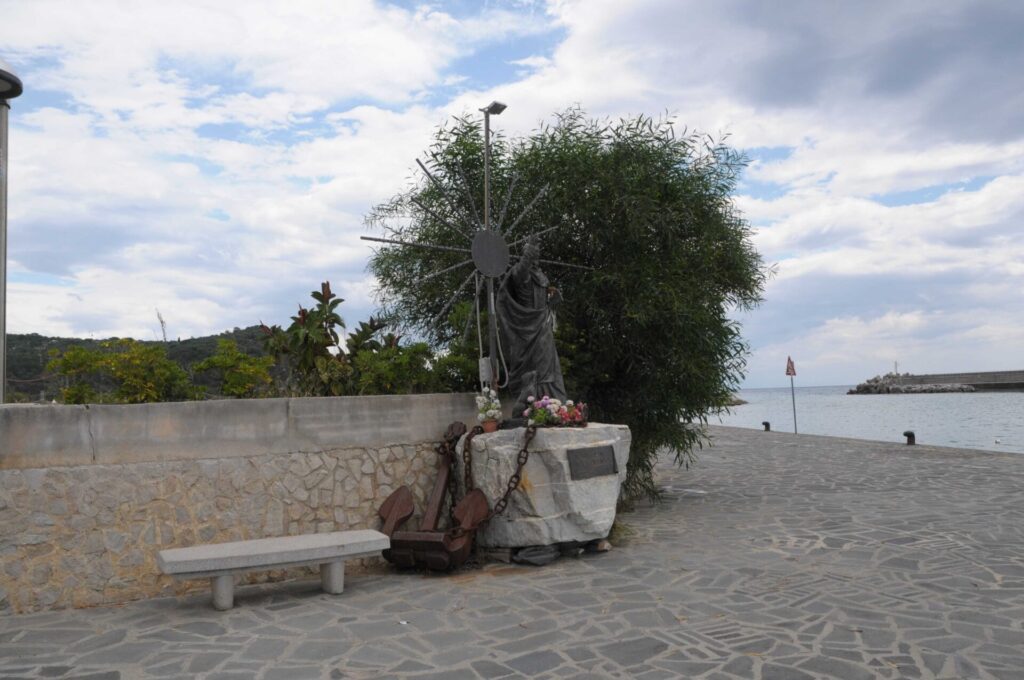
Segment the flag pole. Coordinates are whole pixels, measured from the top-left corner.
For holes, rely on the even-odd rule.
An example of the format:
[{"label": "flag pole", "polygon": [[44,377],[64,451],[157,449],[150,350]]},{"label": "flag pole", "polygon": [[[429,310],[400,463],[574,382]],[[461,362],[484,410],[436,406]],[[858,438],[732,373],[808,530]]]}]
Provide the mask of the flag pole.
[{"label": "flag pole", "polygon": [[791,392],[793,412],[794,428],[794,434],[798,433],[797,430],[797,423],[795,403],[795,393],[794,380],[793,376],[790,376],[791,382]]},{"label": "flag pole", "polygon": [[795,396],[794,377],[796,374],[795,366],[791,356],[787,356],[786,369],[785,374],[790,377],[791,383],[791,392],[793,412],[794,428],[794,434],[798,433],[797,429],[797,425],[795,401]]}]

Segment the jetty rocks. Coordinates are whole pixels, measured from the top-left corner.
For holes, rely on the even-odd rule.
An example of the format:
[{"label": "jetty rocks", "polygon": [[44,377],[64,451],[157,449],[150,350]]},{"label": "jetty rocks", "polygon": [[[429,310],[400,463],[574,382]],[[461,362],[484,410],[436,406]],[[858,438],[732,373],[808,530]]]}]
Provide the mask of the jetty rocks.
[{"label": "jetty rocks", "polygon": [[882,376],[876,376],[863,383],[858,384],[855,388],[848,390],[847,394],[907,394],[976,392],[973,386],[959,383],[939,384],[902,384],[901,379],[911,377],[910,373],[902,375],[893,373],[889,373]]}]

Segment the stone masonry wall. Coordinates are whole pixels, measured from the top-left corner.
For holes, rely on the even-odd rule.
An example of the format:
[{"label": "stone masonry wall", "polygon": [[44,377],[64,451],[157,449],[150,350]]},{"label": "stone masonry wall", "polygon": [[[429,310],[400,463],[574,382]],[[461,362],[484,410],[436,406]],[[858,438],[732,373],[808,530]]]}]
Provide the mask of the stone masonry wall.
[{"label": "stone masonry wall", "polygon": [[[272,446],[280,451],[243,455],[244,440],[225,458],[211,458],[206,451],[191,459],[184,449],[167,448],[171,436],[163,433],[157,460],[135,460],[153,457],[137,447],[124,463],[58,465],[62,456],[78,462],[84,454],[73,450],[53,455],[52,442],[61,440],[62,432],[45,431],[47,421],[53,428],[69,418],[58,409],[34,422],[46,467],[28,467],[35,454],[24,423],[16,423],[0,408],[0,612],[21,612],[116,603],[144,597],[176,594],[209,587],[205,581],[177,582],[159,573],[155,554],[162,548],[264,537],[378,527],[377,508],[387,494],[402,484],[410,485],[421,509],[436,472],[433,446],[451,420],[468,420],[473,414],[471,395],[426,395],[422,397],[378,398],[373,407],[383,419],[406,418],[406,431],[388,424],[388,444],[373,444],[371,433],[337,430],[338,417],[351,408],[366,410],[366,404],[329,399],[313,404],[320,416],[300,418],[308,429],[318,418],[331,433],[317,448],[289,447],[287,431],[296,429],[286,422],[283,435]],[[232,402],[228,418],[213,418],[237,432],[245,402]],[[297,570],[251,574],[248,582],[297,576]],[[90,422],[94,458],[104,458],[96,422]],[[182,436],[197,441],[195,423],[182,422]],[[294,404],[283,408],[285,420],[303,411]],[[259,427],[266,428],[268,412],[255,409],[253,416],[264,420]],[[220,438],[224,434],[206,425],[207,437]],[[374,430],[374,417],[361,424],[361,430]],[[137,424],[131,411],[114,414]],[[193,419],[195,410],[171,415]],[[155,413],[135,412],[144,421]],[[106,436],[121,444],[108,426]],[[345,438],[363,444],[346,447]],[[9,448],[15,439],[20,450]]]}]

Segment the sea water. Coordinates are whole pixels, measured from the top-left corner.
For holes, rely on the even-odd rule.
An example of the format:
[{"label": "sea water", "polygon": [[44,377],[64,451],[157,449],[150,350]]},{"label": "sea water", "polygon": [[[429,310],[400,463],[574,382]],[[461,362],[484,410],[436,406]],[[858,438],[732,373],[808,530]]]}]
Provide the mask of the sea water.
[{"label": "sea water", "polygon": [[[847,395],[848,386],[796,387],[795,392],[797,431],[803,433],[905,443],[903,431],[914,430],[918,444],[1024,453],[1024,392],[984,392],[937,394]],[[709,423],[762,429],[762,421],[769,421],[773,431],[794,432],[790,387],[742,390],[736,395],[749,403],[729,408],[732,413],[710,417]]]}]

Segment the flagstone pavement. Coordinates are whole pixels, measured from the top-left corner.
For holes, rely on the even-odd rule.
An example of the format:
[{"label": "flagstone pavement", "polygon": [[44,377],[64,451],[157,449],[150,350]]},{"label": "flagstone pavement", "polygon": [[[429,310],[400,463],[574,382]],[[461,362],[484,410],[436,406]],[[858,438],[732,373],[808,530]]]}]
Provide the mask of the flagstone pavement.
[{"label": "flagstone pavement", "polygon": [[729,679],[1024,678],[1024,456],[713,427],[713,443],[688,472],[666,460],[658,467],[665,500],[619,515],[631,534],[610,553],[563,559],[543,568],[496,564],[447,576],[383,572],[350,577],[342,596],[323,595],[314,580],[240,589],[233,611],[215,612],[205,596],[146,601],[110,608],[0,617],[0,678],[150,678],[261,679],[344,678],[688,678]]}]

